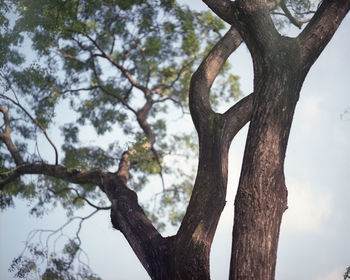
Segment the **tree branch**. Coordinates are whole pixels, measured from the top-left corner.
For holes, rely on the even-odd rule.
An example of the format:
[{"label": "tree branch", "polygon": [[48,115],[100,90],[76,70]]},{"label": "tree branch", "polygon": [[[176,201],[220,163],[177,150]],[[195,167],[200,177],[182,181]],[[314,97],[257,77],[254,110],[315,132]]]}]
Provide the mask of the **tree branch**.
[{"label": "tree branch", "polygon": [[119,167],[117,173],[116,173],[124,183],[126,185],[130,177],[130,165],[131,167],[130,158],[130,153],[129,151],[125,151],[122,155],[122,157],[119,163]]},{"label": "tree branch", "polygon": [[190,61],[186,63],[183,63],[182,61],[182,66],[180,70],[178,72],[176,76],[168,85],[164,84],[158,85],[154,87],[151,91],[152,94],[157,94],[163,96],[162,91],[168,89],[172,88],[174,85],[186,71],[185,69],[194,62],[196,58],[195,58]]},{"label": "tree branch", "polygon": [[231,143],[233,138],[240,130],[244,125],[250,121],[251,116],[253,108],[253,92],[239,101],[223,114],[224,121],[224,129],[227,143]]},{"label": "tree branch", "polygon": [[121,103],[129,110],[135,114],[136,116],[137,114],[136,110],[131,107],[120,95],[115,93],[104,86],[97,72],[96,66],[93,58],[93,54],[91,52],[91,62],[94,75],[99,88],[105,93],[110,96],[115,98]]},{"label": "tree branch", "polygon": [[[75,192],[77,197],[76,198],[79,198],[83,200],[89,205],[97,210],[110,210],[111,208],[111,206],[104,207],[98,206],[93,203],[84,196],[81,195],[77,189],[71,187],[67,187],[59,190],[60,191],[56,191],[52,189],[49,186],[48,190],[55,194],[58,194],[67,191],[67,190]],[[73,201],[75,202],[76,199]]]},{"label": "tree branch", "polygon": [[300,29],[301,29],[303,22],[295,18],[290,12],[286,5],[285,0],[281,0],[283,1],[280,1],[280,6],[283,11],[285,16],[288,18],[291,23]]},{"label": "tree branch", "polygon": [[229,0],[203,0],[204,3],[217,15],[226,22],[232,25],[234,24],[233,15],[234,9],[234,2],[233,2]]},{"label": "tree branch", "polygon": [[106,173],[100,170],[83,171],[79,171],[75,170],[70,171],[65,167],[61,165],[51,165],[43,163],[24,163],[16,168],[10,173],[8,177],[0,181],[0,190],[2,190],[5,185],[13,181],[22,175],[31,174],[40,174],[64,180],[64,181],[76,184],[93,184],[101,186],[103,179],[106,175]]},{"label": "tree branch", "polygon": [[124,67],[115,61],[112,56],[108,55],[98,44],[95,40],[88,35],[84,35],[94,44],[94,46],[102,53],[97,55],[98,56],[105,58],[113,65],[120,70],[123,74],[133,86],[139,89],[143,92],[145,93],[149,91],[148,88],[140,84],[134,79],[129,71]]},{"label": "tree branch", "polygon": [[297,38],[300,45],[303,70],[307,72],[316,60],[331,39],[340,24],[350,9],[350,1],[346,0],[324,0],[309,23]]},{"label": "tree branch", "polygon": [[237,30],[232,26],[228,31],[209,53],[208,55],[200,65],[196,72],[192,75],[190,88],[189,99],[191,113],[193,120],[198,132],[200,133],[201,128],[207,121],[209,115],[212,110],[209,99],[210,88],[223,65],[231,53],[238,48],[242,41],[242,40]]},{"label": "tree branch", "polygon": [[20,108],[34,123],[36,125],[41,129],[45,137],[53,148],[55,153],[55,165],[58,165],[58,151],[56,147],[53,142],[48,135],[46,130],[31,114],[17,101],[16,101],[9,97],[3,94],[0,94],[0,97],[2,97],[6,99],[14,104]]},{"label": "tree branch", "polygon": [[11,132],[10,123],[8,115],[8,111],[7,108],[3,107],[0,107],[0,111],[2,112],[4,119],[4,123],[5,127],[4,132],[0,134],[0,140],[1,138],[4,142],[7,148],[11,154],[16,164],[16,165],[20,165],[24,163],[24,161],[13,142],[11,138]]}]

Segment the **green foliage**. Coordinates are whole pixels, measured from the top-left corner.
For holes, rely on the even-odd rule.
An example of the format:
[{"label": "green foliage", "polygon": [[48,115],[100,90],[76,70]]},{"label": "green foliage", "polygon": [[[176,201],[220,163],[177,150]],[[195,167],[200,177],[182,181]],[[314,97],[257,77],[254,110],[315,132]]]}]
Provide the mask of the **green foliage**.
[{"label": "green foliage", "polygon": [[[25,108],[26,113],[17,105],[3,97],[0,102],[9,109],[11,120],[11,135],[16,141],[17,148],[28,162],[46,162],[47,158],[40,143],[38,127],[28,114],[48,132],[55,142],[61,144],[59,152],[60,163],[73,173],[97,169],[108,171],[117,169],[122,152],[130,150],[131,176],[128,186],[139,192],[161,175],[164,191],[152,197],[145,212],[161,231],[169,219],[174,226],[181,221],[193,187],[193,159],[197,151],[196,138],[191,134],[180,135],[168,127],[170,112],[178,114],[188,110],[188,93],[191,75],[210,49],[221,37],[226,25],[210,12],[194,12],[172,0],[131,1],[117,0],[96,1],[58,0],[15,0],[0,5],[1,10],[14,14],[12,23],[0,14],[0,42],[1,92]],[[28,200],[32,215],[39,217],[51,211],[59,205],[65,209],[68,217],[92,202],[98,206],[106,206],[107,199],[99,188],[93,185],[72,185],[61,180],[45,176],[24,177],[8,185],[0,193],[0,209],[12,206],[14,196]],[[60,255],[50,254],[44,249],[33,245],[32,258],[20,257],[14,261],[13,268],[17,276],[26,278],[40,270],[42,279],[75,279],[78,270],[81,279],[96,279],[85,270],[74,269],[73,260],[80,249],[80,243],[74,240],[65,247]],[[219,99],[230,102],[239,95],[238,79],[226,69],[222,71],[221,80],[213,95],[213,102],[219,106]],[[140,124],[136,116],[149,99],[153,100],[152,106],[145,116],[150,129],[155,136],[153,148],[148,147],[151,137]],[[4,179],[15,163],[1,141],[0,150],[3,156],[0,160],[0,178]],[[31,260],[45,256],[49,260],[44,271]],[[96,140],[85,132],[95,130],[99,142],[104,141],[101,147],[94,146]],[[61,130],[62,138],[58,140],[57,127]],[[177,156],[176,160],[168,159]]]},{"label": "green foliage", "polygon": [[348,267],[347,267],[343,277],[345,277],[342,279],[347,280],[345,279],[350,279],[350,266]]},{"label": "green foliage", "polygon": [[98,147],[92,147],[76,148],[70,145],[64,145],[62,148],[65,153],[65,157],[63,163],[67,168],[71,170],[75,169],[83,171],[91,169],[106,169],[114,164],[115,159],[109,156],[105,151]]},{"label": "green foliage", "polygon": [[[76,241],[71,239],[65,245],[62,251],[61,257],[58,257],[56,253],[51,253],[48,257],[48,252],[47,248],[42,248],[40,244],[31,244],[26,248],[29,252],[29,256],[21,256],[13,260],[10,268],[10,272],[13,272],[16,278],[25,279],[34,279],[39,274],[41,279],[46,280],[74,280],[79,279],[100,280],[100,278],[91,272],[87,265],[85,265],[77,260],[77,254],[79,254],[80,246]],[[42,264],[46,262],[46,266]]]}]

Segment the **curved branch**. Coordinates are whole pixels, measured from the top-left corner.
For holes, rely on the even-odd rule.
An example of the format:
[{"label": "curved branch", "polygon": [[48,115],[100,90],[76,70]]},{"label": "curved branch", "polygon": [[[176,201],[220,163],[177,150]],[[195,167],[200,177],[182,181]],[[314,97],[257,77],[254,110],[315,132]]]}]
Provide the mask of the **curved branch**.
[{"label": "curved branch", "polygon": [[302,24],[296,20],[290,12],[286,5],[284,0],[282,0],[280,4],[281,9],[283,10],[284,14],[289,20],[291,23],[300,29],[302,26]]},{"label": "curved branch", "polygon": [[95,63],[93,57],[94,56],[91,52],[91,63],[93,72],[96,79],[97,84],[100,89],[106,94],[117,99],[120,103],[122,103],[125,107],[136,115],[137,114],[136,110],[131,107],[121,96],[115,93],[104,86],[98,74]]},{"label": "curved branch", "polygon": [[87,35],[85,35],[101,53],[101,54],[96,55],[105,58],[113,65],[123,73],[123,74],[133,86],[139,89],[143,92],[145,93],[149,91],[148,88],[140,84],[134,79],[129,70],[128,70],[120,64],[115,61],[112,56],[108,55],[99,45],[91,36]]},{"label": "curved branch", "polygon": [[31,114],[17,101],[16,101],[9,97],[3,94],[0,94],[0,97],[2,97],[13,103],[15,105],[19,107],[34,123],[35,124],[41,129],[45,137],[53,148],[55,153],[55,165],[58,165],[58,151],[56,147],[53,142],[48,135],[46,130]]},{"label": "curved branch", "polygon": [[308,71],[331,39],[340,24],[350,9],[350,1],[346,0],[324,0],[309,23],[297,38],[299,42],[301,51],[301,56],[303,68],[304,71]]},{"label": "curved branch", "polygon": [[202,126],[208,127],[206,125],[208,117],[212,111],[212,109],[210,105],[209,96],[210,89],[216,77],[229,56],[232,52],[238,48],[242,41],[241,37],[238,32],[234,27],[231,27],[221,40],[217,43],[200,65],[196,72],[192,75],[190,88],[189,101],[191,113],[193,120],[198,132],[200,132]]},{"label": "curved branch", "polygon": [[94,204],[84,196],[81,195],[77,189],[71,187],[68,187],[61,189],[58,191],[56,191],[50,188],[48,188],[48,190],[55,194],[58,194],[68,190],[71,191],[75,192],[77,196],[77,198],[79,198],[83,200],[89,205],[97,210],[110,210],[111,208],[111,206],[104,207],[98,206]]},{"label": "curved branch", "polygon": [[[100,210],[95,210],[86,216],[76,216],[72,217],[62,225],[56,229],[39,229],[31,231],[27,236],[24,247],[19,257],[14,260],[9,271],[13,272],[21,270],[26,264],[26,260],[32,260],[37,263],[39,258],[41,263],[46,262],[47,268],[52,260],[53,255],[56,251],[56,242],[63,237],[67,238],[68,242],[65,246],[70,245],[72,241],[75,243],[71,251],[65,252],[65,253],[68,258],[62,258],[62,269],[66,272],[74,271],[73,263],[77,261],[79,264],[93,276],[89,263],[83,262],[80,258],[80,254],[83,253],[87,256],[83,249],[81,247],[82,242],[80,236],[80,232],[84,221],[90,218]],[[64,231],[67,227],[72,225],[76,220],[80,220],[75,230],[73,238],[65,234]],[[27,268],[24,273],[30,273],[33,268]],[[43,235],[46,237],[43,243]]]}]

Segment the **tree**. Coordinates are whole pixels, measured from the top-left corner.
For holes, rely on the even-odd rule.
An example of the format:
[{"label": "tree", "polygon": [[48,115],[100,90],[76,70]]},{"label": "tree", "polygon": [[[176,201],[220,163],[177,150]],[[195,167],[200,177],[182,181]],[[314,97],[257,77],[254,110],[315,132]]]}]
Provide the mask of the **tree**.
[{"label": "tree", "polygon": [[[205,1],[205,3],[231,27],[209,52],[192,76],[189,91],[189,109],[198,134],[199,150],[198,171],[187,209],[176,236],[164,238],[152,224],[139,204],[136,193],[129,187],[131,176],[169,173],[164,163],[164,152],[170,148],[162,138],[165,127],[161,120],[164,101],[184,107],[190,74],[205,51],[198,42],[212,44],[218,37],[224,25],[207,13],[193,14],[169,1],[118,1],[86,2],[16,1],[20,17],[13,32],[27,31],[46,66],[32,65],[23,71],[15,67],[19,62],[9,61],[2,72],[5,90],[13,92],[0,93],[5,106],[1,106],[4,122],[0,149],[7,150],[1,162],[2,176],[0,184],[3,206],[10,204],[12,196],[17,193],[26,197],[43,195],[34,211],[40,211],[42,205],[53,200],[62,201],[69,210],[86,202],[98,210],[108,206],[91,203],[98,193],[109,200],[113,226],[122,232],[152,279],[209,279],[209,260],[210,248],[221,212],[225,204],[228,149],[235,134],[250,120],[249,129],[239,186],[236,198],[230,279],[273,279],[275,267],[280,222],[287,205],[287,194],[283,172],[284,158],[294,111],[305,76],[334,33],[349,9],[349,1],[323,1],[310,22],[296,39],[279,35],[269,13],[282,13],[298,28],[305,21],[290,14],[290,3],[282,1]],[[66,157],[59,163],[57,148],[46,132],[59,99],[81,93],[70,100],[81,125],[89,120],[100,135],[105,133],[118,121],[127,134],[131,135],[128,120],[133,119],[142,130],[132,134],[134,143],[125,150],[112,147],[109,153],[97,148],[80,148],[77,139],[78,127],[71,123],[63,128],[65,142],[62,148]],[[230,55],[243,41],[253,57],[254,71],[254,93],[242,99],[221,115],[214,111],[209,95],[212,85]],[[25,147],[13,141],[13,134],[24,139],[34,139],[39,128],[55,150],[55,164],[50,164],[37,156],[25,157]],[[73,257],[80,244],[76,239],[66,249]],[[118,171],[113,172],[104,171],[114,165],[117,157],[110,156],[114,152],[119,155]],[[25,178],[26,174],[44,175],[34,184]],[[236,89],[236,78],[223,72],[231,83],[230,89]],[[304,12],[302,2],[295,9],[297,17]],[[34,123],[33,128],[22,124],[29,119]],[[135,181],[134,190],[146,177],[142,177]],[[50,273],[58,273],[49,268],[43,276],[49,277]],[[31,109],[27,111],[22,104],[22,98]],[[169,190],[176,195],[179,186]],[[134,95],[140,95],[142,102],[135,100]],[[16,111],[11,119],[8,109]],[[57,267],[72,262],[58,262]],[[77,184],[75,189],[68,183]]]},{"label": "tree", "polygon": [[347,267],[345,272],[344,275],[344,280],[345,280],[350,278],[350,266],[348,267]]}]

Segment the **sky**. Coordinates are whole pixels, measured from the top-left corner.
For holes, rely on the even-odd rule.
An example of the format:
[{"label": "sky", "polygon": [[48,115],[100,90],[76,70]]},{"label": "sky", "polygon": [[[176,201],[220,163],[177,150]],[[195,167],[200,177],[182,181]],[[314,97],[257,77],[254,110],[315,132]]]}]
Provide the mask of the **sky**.
[{"label": "sky", "polygon": [[[346,267],[350,265],[350,244],[349,240],[350,224],[349,216],[350,210],[350,159],[350,115],[340,116],[350,105],[350,72],[348,66],[350,62],[350,16],[348,15],[329,44],[314,65],[306,78],[296,110],[289,141],[285,164],[285,176],[289,194],[288,199],[288,208],[283,217],[280,236],[276,273],[276,280],[332,280],[341,279]],[[103,212],[86,221],[82,234],[83,245],[90,259],[93,270],[105,280],[150,279],[120,232],[111,228],[109,212]],[[49,215],[39,220],[29,215],[25,202],[17,202],[16,208],[0,213],[0,279],[13,279],[7,270],[12,259],[18,255],[23,248],[28,231],[38,228],[55,228],[60,223],[64,223],[65,218],[61,210],[57,209]],[[212,280],[228,279],[233,217],[234,197],[237,187],[247,130],[247,125],[235,138],[230,149],[227,203],[221,218],[212,248],[211,257],[211,268]],[[232,72],[240,76],[241,89],[246,95],[252,91],[253,80],[251,59],[244,44],[231,56]],[[204,5],[199,1],[191,1],[194,8],[205,9]]]}]

